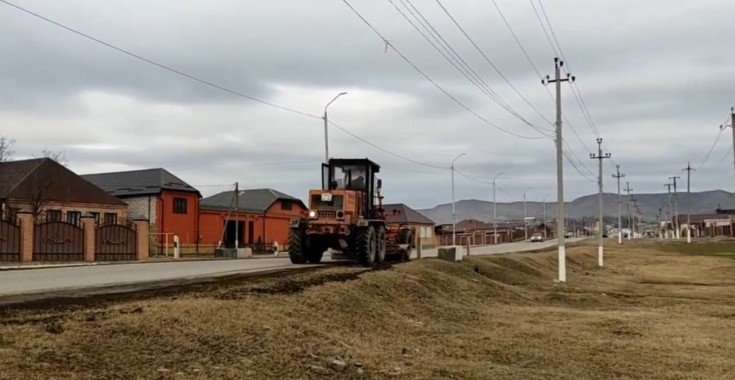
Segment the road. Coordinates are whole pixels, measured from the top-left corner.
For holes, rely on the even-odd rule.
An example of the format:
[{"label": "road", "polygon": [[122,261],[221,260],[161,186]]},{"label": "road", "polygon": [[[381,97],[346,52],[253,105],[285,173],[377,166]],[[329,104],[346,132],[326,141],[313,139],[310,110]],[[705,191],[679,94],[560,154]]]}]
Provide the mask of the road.
[{"label": "road", "polygon": [[[231,275],[295,269],[303,266],[291,264],[288,258],[261,258],[241,260],[219,260],[117,264],[0,271],[0,304],[4,297],[33,294],[49,293],[48,296],[57,295],[83,295],[115,290],[115,288],[128,286],[127,291],[135,290],[134,285],[140,285],[140,288],[146,288],[153,284],[171,285],[177,281],[186,280],[190,281]],[[331,262],[328,258],[325,262]]]},{"label": "road", "polygon": [[[298,269],[306,266],[291,264],[288,258],[277,258],[268,258],[237,260],[219,260],[117,264],[0,271],[0,304],[16,299],[31,295],[28,299],[39,299],[63,296],[79,296],[140,290],[237,274],[247,274]],[[520,252],[549,247],[555,245],[555,240],[542,243],[513,243],[490,246],[473,247],[472,255]],[[436,257],[438,249],[428,249],[423,251],[423,257]],[[326,258],[325,263],[329,263],[332,259]],[[570,243],[580,240],[570,239]]]}]

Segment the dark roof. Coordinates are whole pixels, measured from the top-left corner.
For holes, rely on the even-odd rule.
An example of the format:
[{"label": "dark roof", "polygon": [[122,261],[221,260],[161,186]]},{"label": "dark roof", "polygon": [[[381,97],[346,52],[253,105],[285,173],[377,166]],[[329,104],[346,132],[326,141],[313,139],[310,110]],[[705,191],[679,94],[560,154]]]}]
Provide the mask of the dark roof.
[{"label": "dark roof", "polygon": [[117,197],[148,195],[155,195],[159,194],[164,190],[171,190],[200,193],[199,191],[187,183],[166,170],[161,168],[140,170],[92,174],[81,175],[82,177]]},{"label": "dark roof", "polygon": [[0,198],[26,200],[37,197],[40,190],[45,193],[44,198],[49,201],[88,203],[115,205],[126,205],[125,203],[109,194],[102,189],[92,184],[59,163],[49,158],[40,158],[27,160],[4,162],[0,163]]},{"label": "dark roof", "polygon": [[[307,208],[300,199],[278,191],[273,189],[251,189],[239,191],[239,210],[242,212],[252,212],[263,213],[278,200],[289,200],[297,202],[304,208]],[[225,191],[203,199],[200,202],[200,208],[204,210],[229,211],[234,209],[233,196],[235,191]]]},{"label": "dark roof", "polygon": [[367,164],[373,167],[375,173],[378,173],[380,170],[380,166],[376,163],[372,161],[367,158],[330,158],[329,161],[330,164],[343,165],[360,165]]},{"label": "dark roof", "polygon": [[388,223],[409,223],[428,224],[435,225],[433,221],[417,211],[404,204],[401,203],[397,204],[387,204],[382,206],[385,211],[385,218]]}]

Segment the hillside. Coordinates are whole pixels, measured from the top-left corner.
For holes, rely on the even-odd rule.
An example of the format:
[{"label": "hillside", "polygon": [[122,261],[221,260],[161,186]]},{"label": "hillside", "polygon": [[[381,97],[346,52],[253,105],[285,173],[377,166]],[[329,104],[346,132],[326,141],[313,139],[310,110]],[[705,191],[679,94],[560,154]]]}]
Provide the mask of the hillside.
[{"label": "hillside", "polygon": [[[691,193],[691,213],[714,213],[718,207],[729,208],[735,208],[735,194],[719,190]],[[463,200],[456,202],[457,220],[474,219],[485,221],[492,221],[493,209],[492,202],[480,200]],[[597,215],[598,198],[596,194],[581,197],[566,203],[567,216],[571,218],[593,217]],[[658,214],[658,209],[666,207],[668,195],[664,193],[656,194],[638,194],[634,195],[646,220],[655,220]],[[497,203],[497,214],[499,220],[520,220],[524,217],[523,202]],[[423,214],[433,220],[438,224],[451,223],[451,204],[443,204],[430,209],[418,210]],[[617,194],[605,193],[604,198],[604,210],[606,216],[617,216]],[[543,219],[543,202],[527,202],[528,215]],[[687,194],[679,194],[679,213],[685,213],[687,208]],[[556,211],[556,203],[549,201],[547,205],[547,218],[554,219]],[[625,215],[626,197],[622,196],[623,215]]]}]

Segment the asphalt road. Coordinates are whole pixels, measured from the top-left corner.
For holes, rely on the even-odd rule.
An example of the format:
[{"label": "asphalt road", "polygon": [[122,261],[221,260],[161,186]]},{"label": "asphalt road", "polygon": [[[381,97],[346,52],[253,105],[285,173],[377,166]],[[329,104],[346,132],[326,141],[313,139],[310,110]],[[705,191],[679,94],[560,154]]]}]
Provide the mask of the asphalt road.
[{"label": "asphalt road", "polygon": [[[306,266],[291,264],[288,258],[262,258],[260,259],[185,261],[175,262],[118,264],[0,271],[0,304],[11,299],[15,299],[30,295],[37,295],[29,298],[41,299],[63,296],[74,296],[111,293],[147,289],[190,281],[214,278],[231,275],[290,270],[302,268]],[[557,243],[551,240],[543,243],[513,243],[490,246],[472,247],[472,255],[520,252],[550,247]],[[438,249],[428,249],[423,251],[423,257],[436,257]],[[325,256],[325,263],[333,262]],[[569,239],[573,242],[582,239]]]},{"label": "asphalt road", "polygon": [[77,290],[95,288],[109,288],[134,284],[169,283],[175,280],[209,278],[231,275],[293,269],[304,266],[291,264],[288,258],[263,258],[261,259],[223,260],[189,261],[153,263],[138,263],[85,266],[0,271],[0,298],[15,295]]}]

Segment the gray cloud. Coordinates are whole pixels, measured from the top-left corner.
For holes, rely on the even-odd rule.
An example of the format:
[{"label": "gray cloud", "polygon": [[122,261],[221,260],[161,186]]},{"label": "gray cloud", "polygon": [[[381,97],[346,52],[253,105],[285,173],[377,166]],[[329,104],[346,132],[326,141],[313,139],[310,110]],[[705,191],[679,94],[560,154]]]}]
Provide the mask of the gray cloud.
[{"label": "gray cloud", "polygon": [[[554,146],[550,139],[526,140],[509,136],[477,120],[444,96],[393,53],[339,1],[222,1],[215,3],[196,1],[58,2],[39,0],[17,0],[21,5],[140,54],[202,78],[266,100],[318,115],[335,92],[350,91],[330,108],[330,119],[363,137],[399,154],[444,167],[460,152],[469,153],[456,166],[478,180],[457,176],[457,198],[490,199],[489,177],[504,170],[498,200],[518,200],[527,188],[530,200],[555,197]],[[275,187],[302,198],[309,187],[319,186],[319,163],[323,154],[322,121],[290,114],[201,85],[103,47],[6,6],[0,6],[0,134],[18,139],[17,156],[25,158],[44,149],[65,150],[75,171],[88,172],[165,166],[208,193],[222,190],[218,186],[240,180],[242,187]],[[638,192],[655,192],[690,159],[698,165],[709,147],[732,102],[735,60],[723,43],[735,32],[725,0],[692,2],[636,1],[602,2],[568,0],[544,4],[604,141]],[[515,132],[529,136],[538,134],[482,95],[439,56],[386,1],[353,0],[354,5],[401,50],[457,98],[489,120]],[[465,3],[446,0],[445,4],[506,76],[547,118],[553,119],[554,105],[489,2]],[[385,154],[331,127],[330,146],[333,156],[371,157],[382,164],[388,199],[426,207],[450,201],[449,171],[418,166]],[[434,2],[414,2],[426,17],[509,105],[539,126],[544,122],[512,91],[455,28]],[[527,2],[498,1],[542,74],[552,73],[553,55]],[[708,164],[696,173],[695,189],[731,188],[730,160],[721,161],[730,139],[725,134]],[[564,88],[565,113],[588,149],[595,147],[594,137],[568,87]],[[566,165],[568,198],[595,192],[595,185]],[[589,153],[566,126],[565,138],[585,166],[596,170]],[[612,189],[611,162],[605,165],[606,188]]]}]

